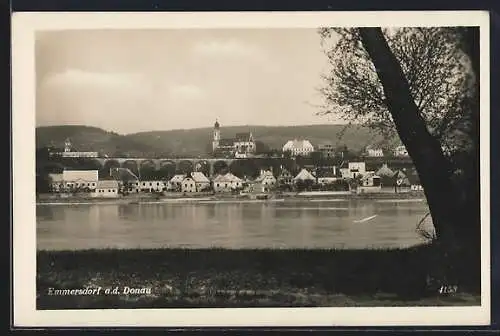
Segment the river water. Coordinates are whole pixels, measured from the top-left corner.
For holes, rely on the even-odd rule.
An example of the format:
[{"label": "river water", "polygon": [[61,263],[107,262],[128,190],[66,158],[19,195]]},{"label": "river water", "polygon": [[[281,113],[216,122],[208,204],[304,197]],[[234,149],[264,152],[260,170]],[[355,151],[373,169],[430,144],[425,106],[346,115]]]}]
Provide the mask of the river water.
[{"label": "river water", "polygon": [[424,242],[416,231],[416,226],[429,210],[423,200],[309,200],[241,202],[234,201],[222,202],[209,201],[193,203],[96,204],[37,205],[37,248],[43,250],[68,250],[98,248],[160,248],[169,247],[202,248],[212,247],[235,248],[387,248],[406,247]]}]

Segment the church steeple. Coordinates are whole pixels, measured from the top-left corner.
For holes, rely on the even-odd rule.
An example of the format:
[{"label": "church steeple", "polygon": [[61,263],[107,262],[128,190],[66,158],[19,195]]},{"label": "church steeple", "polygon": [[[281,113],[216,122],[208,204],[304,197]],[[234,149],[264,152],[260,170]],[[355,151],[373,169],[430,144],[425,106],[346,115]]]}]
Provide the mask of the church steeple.
[{"label": "church steeple", "polygon": [[217,119],[214,125],[213,136],[213,142],[212,140],[213,147],[213,151],[215,151],[219,146],[219,142],[221,138],[220,133],[220,125]]},{"label": "church steeple", "polygon": [[65,141],[65,145],[64,152],[70,152],[71,150],[71,142],[69,138],[68,137]]}]

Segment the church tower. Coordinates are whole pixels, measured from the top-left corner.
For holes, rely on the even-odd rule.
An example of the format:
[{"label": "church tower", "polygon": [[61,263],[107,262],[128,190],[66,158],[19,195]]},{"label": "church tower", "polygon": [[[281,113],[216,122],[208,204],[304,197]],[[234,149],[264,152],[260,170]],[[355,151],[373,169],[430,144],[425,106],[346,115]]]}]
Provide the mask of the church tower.
[{"label": "church tower", "polygon": [[69,138],[68,137],[65,141],[65,145],[64,152],[70,152],[71,150],[71,143]]},{"label": "church tower", "polygon": [[213,151],[215,151],[219,146],[219,142],[221,138],[220,133],[220,125],[216,119],[215,125],[214,123],[213,139],[213,143],[212,141],[213,147]]}]

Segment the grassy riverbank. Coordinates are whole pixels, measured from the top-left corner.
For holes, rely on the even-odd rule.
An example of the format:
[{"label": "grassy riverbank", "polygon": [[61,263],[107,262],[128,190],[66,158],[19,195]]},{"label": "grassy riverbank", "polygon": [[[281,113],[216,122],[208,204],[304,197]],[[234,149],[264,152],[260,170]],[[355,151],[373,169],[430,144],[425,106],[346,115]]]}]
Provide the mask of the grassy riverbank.
[{"label": "grassy riverbank", "polygon": [[[433,257],[432,247],[420,246],[407,249],[393,250],[235,250],[213,249],[188,250],[184,249],[130,250],[37,251],[37,309],[76,308],[80,309],[198,307],[268,307],[293,306],[297,307],[324,306],[389,306],[480,305],[479,286],[474,280],[461,284],[458,293],[445,295],[439,294],[436,285],[429,283],[426,269]],[[79,289],[101,287],[100,295],[49,295],[49,291],[56,289]],[[152,292],[139,294],[104,295],[104,289],[115,288],[149,288]]]}]

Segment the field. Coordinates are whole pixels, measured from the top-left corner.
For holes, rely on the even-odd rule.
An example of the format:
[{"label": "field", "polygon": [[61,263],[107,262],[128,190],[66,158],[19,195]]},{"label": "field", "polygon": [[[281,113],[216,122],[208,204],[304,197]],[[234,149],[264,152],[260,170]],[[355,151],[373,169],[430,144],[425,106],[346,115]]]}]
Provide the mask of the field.
[{"label": "field", "polygon": [[[76,309],[200,307],[282,307],[345,306],[403,306],[480,305],[479,282],[472,278],[460,284],[457,293],[439,294],[439,284],[433,283],[432,272],[428,269],[434,254],[433,246],[419,246],[414,248],[394,250],[240,250],[206,249],[194,250],[178,249],[127,250],[37,251],[37,309]],[[89,295],[48,295],[58,289],[99,289],[99,294]],[[104,292],[115,287],[123,293],[115,295]],[[137,289],[137,293],[124,294],[125,287]]]}]

